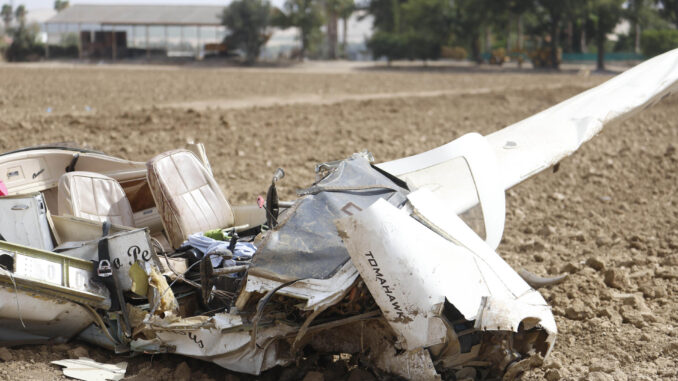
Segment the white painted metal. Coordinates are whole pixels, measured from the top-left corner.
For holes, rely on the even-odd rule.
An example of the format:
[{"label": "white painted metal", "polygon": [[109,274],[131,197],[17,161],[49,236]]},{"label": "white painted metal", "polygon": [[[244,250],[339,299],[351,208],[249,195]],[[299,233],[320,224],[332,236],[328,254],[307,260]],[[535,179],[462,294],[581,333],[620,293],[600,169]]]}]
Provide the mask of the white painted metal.
[{"label": "white painted metal", "polygon": [[482,207],[487,243],[495,249],[501,240],[505,218],[505,199],[495,155],[487,140],[477,133],[470,133],[442,146],[423,153],[376,165],[382,169],[406,181],[411,190],[426,188],[446,201],[447,212],[460,214],[479,203]]},{"label": "white painted metal", "polygon": [[[12,284],[2,283],[0,287],[0,346],[4,342],[14,339],[43,340],[51,339],[57,342],[65,342],[92,323],[93,318],[86,308],[76,303],[20,289],[15,289]],[[0,269],[0,273],[6,272]]]},{"label": "white painted metal", "polygon": [[[620,122],[678,90],[678,48],[640,64],[600,85],[558,104],[531,117],[486,136],[490,153],[485,153],[487,161],[498,163],[495,172],[497,176],[495,181],[500,189],[508,189],[529,177],[555,164],[573,153],[584,143],[601,131],[604,126]],[[456,149],[457,143],[467,138],[464,136],[448,144],[418,155],[377,165],[399,176],[427,168],[441,161],[461,156]],[[453,205],[458,214],[470,209],[479,201],[471,189],[471,182],[466,170],[462,167],[448,168],[447,177],[431,176],[428,180],[443,187],[452,186],[454,194]],[[483,193],[485,185],[479,183],[474,173],[479,195]]]},{"label": "white painted metal", "polygon": [[88,358],[82,357],[78,359],[67,359],[55,361],[51,361],[51,364],[59,365],[64,367],[63,374],[70,378],[87,381],[104,381],[108,380],[115,381],[121,380],[124,378],[127,366],[127,362],[123,362],[116,364],[110,364],[100,363]]},{"label": "white painted metal", "polygon": [[259,328],[256,337],[256,346],[252,341],[251,326],[244,327],[240,316],[226,313],[220,313],[208,319],[190,324],[192,319],[186,319],[187,325],[182,321],[178,321],[167,324],[155,318],[148,320],[154,330],[156,338],[150,341],[146,340],[138,340],[133,346],[137,344],[145,346],[154,345],[160,347],[169,345],[175,348],[174,353],[211,361],[225,368],[235,371],[258,375],[263,371],[278,365],[283,365],[289,363],[289,359],[280,352],[276,343],[281,338],[296,331],[297,327],[281,324]]},{"label": "white painted metal", "polygon": [[501,166],[502,182],[505,190],[538,172],[553,165],[576,150],[584,143],[601,131],[604,126],[622,121],[658,101],[668,94],[678,90],[678,48],[640,64],[600,85],[571,98],[526,119],[487,136]]},{"label": "white painted metal", "polygon": [[[352,260],[390,325],[402,338],[404,348],[410,350],[444,342],[446,331],[439,319],[445,298],[460,311],[467,320],[481,319],[476,323],[487,329],[516,330],[523,319],[536,321],[549,332],[555,334],[556,328],[550,309],[539,293],[529,287],[501,257],[479,237],[455,214],[446,213],[440,206],[444,202],[431,192],[423,189],[408,195],[415,214],[424,224],[412,218],[406,210],[397,208],[382,199],[364,211],[337,221],[337,226],[342,235]],[[481,314],[485,297],[511,302],[520,320],[494,327],[484,326]]]},{"label": "white painted metal", "polygon": [[[129,271],[131,267],[136,261],[147,262],[158,264],[155,260],[156,256],[149,241],[147,229],[135,229],[135,230],[119,232],[108,236],[108,243],[111,265],[115,270],[115,275],[122,290],[127,291],[131,290],[132,285],[132,281],[129,275]],[[98,240],[76,243],[77,247],[64,252],[66,255],[87,260],[98,260]]]},{"label": "white painted metal", "polygon": [[[318,310],[334,304],[340,300],[344,294],[353,284],[358,276],[358,272],[351,262],[347,260],[347,263],[330,278],[326,279],[309,279],[301,280],[291,285],[281,289],[276,293],[300,299],[306,300],[306,304],[300,307],[304,310]],[[248,293],[256,292],[263,294],[280,286],[283,282],[255,276],[248,276],[244,291]]]},{"label": "white painted metal", "polygon": [[49,226],[47,219],[47,211],[43,196],[39,193],[22,196],[18,196],[0,197],[0,232],[6,241],[44,250],[52,250],[53,246]]}]

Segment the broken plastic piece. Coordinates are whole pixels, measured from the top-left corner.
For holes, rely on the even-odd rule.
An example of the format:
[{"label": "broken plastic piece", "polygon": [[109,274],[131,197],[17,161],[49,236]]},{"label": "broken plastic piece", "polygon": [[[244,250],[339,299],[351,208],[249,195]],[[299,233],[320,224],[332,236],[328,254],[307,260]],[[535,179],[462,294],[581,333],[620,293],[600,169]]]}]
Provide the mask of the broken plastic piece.
[{"label": "broken plastic piece", "polygon": [[127,362],[123,362],[116,364],[108,364],[100,363],[88,358],[82,357],[78,359],[67,359],[50,362],[53,364],[65,367],[63,372],[65,376],[80,380],[89,381],[103,381],[110,380],[115,381],[123,379],[125,375],[127,364]]}]

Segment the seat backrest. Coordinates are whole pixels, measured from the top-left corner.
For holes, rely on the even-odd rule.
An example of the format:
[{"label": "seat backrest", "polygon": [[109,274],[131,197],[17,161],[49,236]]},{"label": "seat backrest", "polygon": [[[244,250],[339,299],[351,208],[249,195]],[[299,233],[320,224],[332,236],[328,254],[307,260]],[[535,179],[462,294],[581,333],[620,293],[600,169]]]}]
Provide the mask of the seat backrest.
[{"label": "seat backrest", "polygon": [[147,173],[148,183],[163,223],[164,228],[172,247],[177,248],[187,239],[190,234],[214,229],[231,227],[234,223],[234,216],[230,205],[224,196],[217,182],[194,154],[187,150],[174,150],[159,155],[151,159],[147,164]]},{"label": "seat backrest", "polygon": [[76,171],[63,174],[59,179],[58,188],[58,210],[60,215],[70,215],[100,222],[108,221],[114,224],[125,226],[134,226],[134,219],[132,209],[124,191],[118,182],[114,179],[104,175],[92,172]]}]

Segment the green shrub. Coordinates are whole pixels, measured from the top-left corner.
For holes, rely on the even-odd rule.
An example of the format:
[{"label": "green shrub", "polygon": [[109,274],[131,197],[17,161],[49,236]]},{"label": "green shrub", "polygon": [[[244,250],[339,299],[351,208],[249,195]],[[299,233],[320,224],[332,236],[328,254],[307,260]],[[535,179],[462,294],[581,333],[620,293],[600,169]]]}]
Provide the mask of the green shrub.
[{"label": "green shrub", "polygon": [[49,45],[49,54],[50,58],[79,58],[79,51],[77,45],[69,45],[65,46],[59,45]]},{"label": "green shrub", "polygon": [[13,40],[11,44],[5,52],[6,59],[11,62],[24,61],[36,61],[45,56],[45,46],[37,42],[36,38],[38,29],[22,25],[15,29],[12,36]]},{"label": "green shrub", "polygon": [[652,57],[673,49],[678,48],[678,30],[672,29],[666,29],[664,30],[644,30],[641,36],[641,46],[643,54],[648,57]]},{"label": "green shrub", "polygon": [[407,58],[407,48],[405,38],[400,34],[378,31],[372,35],[372,36],[367,43],[368,48],[372,51],[374,58],[386,57],[389,61],[399,59]]}]

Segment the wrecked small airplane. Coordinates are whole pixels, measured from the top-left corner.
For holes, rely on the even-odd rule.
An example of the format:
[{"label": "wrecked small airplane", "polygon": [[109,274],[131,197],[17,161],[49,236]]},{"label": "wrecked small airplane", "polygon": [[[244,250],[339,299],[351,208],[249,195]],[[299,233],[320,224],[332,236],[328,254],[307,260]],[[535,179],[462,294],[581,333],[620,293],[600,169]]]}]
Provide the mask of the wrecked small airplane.
[{"label": "wrecked small airplane", "polygon": [[548,357],[558,333],[550,307],[535,288],[550,281],[517,274],[496,252],[504,229],[505,190],[569,156],[603,128],[657,102],[678,88],[678,49],[649,60],[604,83],[522,121],[486,136],[471,133],[433,150],[409,157],[375,165],[369,152],[358,153],[345,160],[318,164],[315,183],[301,191],[296,202],[279,202],[275,185],[285,174],[276,170],[266,198],[247,206],[231,206],[214,179],[203,147],[198,144],[158,155],[146,163],[123,160],[99,152],[62,145],[31,147],[0,155],[0,227],[0,345],[63,342],[76,338],[119,352],[174,353],[210,361],[230,370],[256,375],[275,366],[292,364],[308,347],[318,352],[358,354],[374,369],[411,379],[439,379],[455,373],[477,379],[501,377],[526,367],[535,356]]}]

